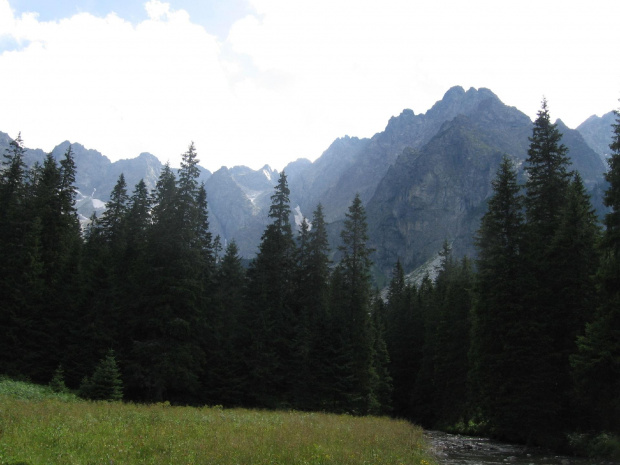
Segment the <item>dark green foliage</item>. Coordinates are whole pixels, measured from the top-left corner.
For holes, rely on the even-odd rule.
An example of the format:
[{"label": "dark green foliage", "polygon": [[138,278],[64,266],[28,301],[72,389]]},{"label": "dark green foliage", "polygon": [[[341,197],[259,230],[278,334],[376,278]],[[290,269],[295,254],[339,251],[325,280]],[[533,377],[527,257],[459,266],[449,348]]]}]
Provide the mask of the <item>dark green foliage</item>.
[{"label": "dark green foliage", "polygon": [[263,235],[257,256],[252,262],[248,271],[248,301],[249,309],[248,322],[252,330],[249,358],[254,394],[257,403],[272,406],[276,406],[288,403],[294,384],[291,374],[295,358],[294,341],[296,341],[296,318],[294,304],[294,288],[296,251],[290,220],[289,190],[286,175],[282,172],[271,198],[272,202],[269,214],[271,221]]},{"label": "dark green foliage", "polygon": [[435,413],[435,394],[433,377],[434,371],[434,351],[436,347],[433,341],[436,333],[437,319],[435,285],[427,274],[423,280],[417,292],[417,304],[423,321],[423,331],[421,353],[417,363],[418,367],[410,399],[411,418],[420,424],[430,427],[436,423],[438,419]]},{"label": "dark green foliage", "polygon": [[3,258],[0,267],[0,304],[3,310],[0,326],[6,326],[5,341],[7,358],[5,368],[8,373],[14,371],[12,365],[19,366],[18,371],[39,382],[47,382],[66,351],[78,310],[80,248],[81,242],[79,225],[74,207],[75,187],[73,183],[75,176],[71,147],[67,151],[60,167],[51,155],[47,156],[43,165],[36,165],[27,175],[24,170],[22,141],[19,137],[11,145],[6,155],[0,186],[1,207],[0,252]]},{"label": "dark green foliage", "polygon": [[[530,430],[532,440],[542,440],[570,426],[571,407],[569,357],[576,351],[575,341],[591,311],[593,289],[589,277],[595,273],[596,255],[594,249],[598,233],[592,209],[579,178],[571,183],[572,173],[568,171],[569,162],[556,125],[551,124],[547,107],[545,100],[535,122],[526,167],[528,178],[526,182],[525,211],[527,223],[524,238],[527,271],[532,280],[528,284],[525,295],[524,321],[528,326],[528,341],[519,345],[524,354],[519,359],[527,361],[528,368],[522,379],[521,391],[529,409],[523,416],[521,426]],[[576,290],[576,279],[580,283]]]},{"label": "dark green foliage", "polygon": [[616,111],[616,122],[613,126],[614,131],[611,147],[612,152],[606,177],[609,187],[604,196],[605,205],[611,209],[605,217],[605,227],[600,248],[601,260],[597,278],[600,302],[591,321],[587,324],[585,333],[578,338],[578,350],[571,359],[578,397],[584,411],[590,427],[605,430],[620,432],[620,368],[620,113]]},{"label": "dark green foliage", "polygon": [[92,400],[120,401],[123,397],[123,385],[119,368],[116,361],[114,352],[110,350],[103,359],[101,359],[90,378],[84,378],[79,391],[80,396]]},{"label": "dark green foliage", "polygon": [[[567,376],[569,369],[567,356],[575,352],[575,344],[577,336],[583,333],[585,323],[592,319],[593,311],[597,304],[596,291],[594,278],[599,262],[598,246],[600,234],[598,219],[579,174],[575,174],[566,197],[558,230],[549,245],[549,256],[554,264],[554,282],[556,286],[553,290],[556,297],[556,306],[561,309],[561,315],[553,326],[556,332],[554,336],[558,349],[564,354],[561,362],[564,366],[563,371]],[[565,378],[564,382],[570,385],[570,378]]]},{"label": "dark green foliage", "polygon": [[380,335],[374,332],[371,317],[371,290],[370,269],[371,265],[370,254],[374,251],[368,245],[366,213],[358,194],[349,208],[341,235],[343,245],[338,248],[342,256],[335,275],[335,285],[331,291],[340,295],[339,300],[332,308],[337,327],[341,328],[338,351],[340,352],[338,371],[339,382],[347,396],[340,400],[342,409],[359,414],[365,414],[375,410],[378,403],[375,376],[377,376],[373,346],[373,337]]},{"label": "dark green foliage", "polygon": [[64,371],[61,364],[59,365],[50,381],[49,385],[52,390],[57,393],[63,393],[68,391],[67,387],[65,383]]},{"label": "dark green foliage", "polygon": [[472,304],[471,292],[473,284],[473,273],[470,262],[466,257],[459,263],[452,256],[450,249],[445,248],[443,254],[443,263],[436,280],[435,290],[437,315],[436,332],[432,342],[435,346],[434,353],[434,371],[433,378],[435,390],[435,413],[438,417],[438,424],[448,426],[464,421],[467,417],[467,394],[468,360],[466,348],[470,345],[470,321],[469,317]]},{"label": "dark green foliage", "polygon": [[[200,381],[205,361],[204,346],[201,339],[205,330],[204,304],[209,282],[204,278],[212,274],[206,268],[215,261],[208,256],[212,253],[209,234],[203,234],[203,229],[208,226],[204,190],[199,188],[196,179],[198,175],[196,154],[193,143],[184,154],[178,182],[169,166],[164,166],[153,194],[152,222],[145,233],[143,259],[137,263],[135,276],[141,287],[127,326],[127,339],[131,345],[128,349],[126,366],[127,370],[126,383],[128,392],[150,400],[160,401],[165,398],[183,401],[193,401],[200,396]],[[143,227],[139,223],[134,225],[139,230]]]},{"label": "dark green foliage", "polygon": [[386,308],[386,341],[390,359],[389,368],[394,387],[393,398],[393,406],[395,414],[412,419],[414,408],[411,404],[411,397],[419,370],[423,352],[424,342],[424,323],[419,300],[419,292],[416,286],[406,284],[402,265],[398,260],[393,271],[392,279],[389,285]]},{"label": "dark green foliage", "polygon": [[545,100],[535,122],[525,167],[528,176],[525,184],[524,223],[515,171],[505,159],[493,184],[494,194],[489,203],[489,210],[483,218],[477,238],[479,252],[475,307],[473,312],[470,380],[475,412],[493,434],[517,441],[549,442],[560,440],[561,434],[577,424],[576,406],[571,403],[570,356],[576,352],[576,338],[582,331],[596,300],[593,277],[598,261],[596,246],[599,233],[595,214],[580,177],[568,171],[569,162],[557,126],[552,123]]},{"label": "dark green foliage", "polygon": [[106,204],[106,209],[98,223],[98,227],[103,240],[107,243],[113,245],[115,249],[124,250],[126,236],[125,225],[125,221],[127,217],[129,197],[127,193],[127,186],[124,175],[121,173],[110,195],[110,199]]},{"label": "dark green foliage", "polygon": [[247,369],[244,358],[246,344],[250,336],[250,328],[246,328],[246,303],[244,299],[246,287],[246,273],[239,258],[237,244],[233,241],[228,245],[215,274],[213,304],[209,306],[206,316],[206,331],[204,338],[207,368],[203,380],[207,403],[228,406],[244,405],[243,404],[251,387],[248,382]]},{"label": "dark green foliage", "polygon": [[535,121],[525,166],[527,174],[525,204],[529,235],[536,239],[533,246],[544,247],[546,240],[553,236],[558,226],[566,192],[568,188],[572,174],[568,169],[570,161],[567,155],[568,150],[561,142],[562,135],[555,124],[551,123],[547,102],[544,99]]},{"label": "dark green foliage", "polygon": [[406,381],[412,386],[409,409],[411,418],[428,427],[447,427],[467,419],[467,397],[466,392],[468,368],[467,352],[462,349],[469,347],[471,296],[473,277],[470,261],[465,257],[460,263],[454,259],[449,245],[446,241],[440,254],[441,262],[437,270],[437,278],[433,284],[427,276],[412,296],[415,300],[412,306],[410,325],[414,324],[418,342],[410,344],[409,351],[418,354],[415,379],[410,378]]},{"label": "dark green foliage", "polygon": [[30,375],[33,368],[31,362],[37,352],[37,330],[34,325],[43,291],[42,268],[40,239],[41,221],[32,217],[29,212],[30,198],[25,170],[23,141],[19,135],[10,145],[5,154],[0,173],[0,258],[0,346],[0,371],[12,375],[26,374]]},{"label": "dark green foliage", "polygon": [[372,399],[374,403],[370,405],[368,413],[375,415],[386,415],[392,413],[393,381],[390,372],[390,357],[386,341],[386,335],[387,317],[385,305],[378,292],[373,301],[371,320],[371,344],[372,350],[371,373],[371,389],[373,393]]},{"label": "dark green foliage", "polygon": [[305,218],[299,230],[296,289],[296,298],[298,313],[296,356],[300,371],[294,388],[299,406],[308,409],[319,409],[323,407],[330,396],[330,387],[333,376],[332,357],[334,344],[329,303],[329,285],[330,273],[329,246],[325,221],[321,204],[319,204],[313,214],[311,229]]},{"label": "dark green foliage", "polygon": [[522,210],[522,200],[515,167],[509,157],[505,157],[492,184],[494,193],[488,203],[488,211],[483,217],[476,238],[478,253],[474,303],[472,311],[472,327],[470,353],[470,375],[471,397],[474,401],[478,421],[483,421],[490,425],[493,433],[510,437],[518,434],[520,427],[518,420],[522,408],[527,407],[527,403],[517,396],[525,379],[525,374],[533,360],[524,358],[522,346],[528,344],[536,344],[524,315],[523,293],[527,285],[525,264],[523,254],[524,217]]}]

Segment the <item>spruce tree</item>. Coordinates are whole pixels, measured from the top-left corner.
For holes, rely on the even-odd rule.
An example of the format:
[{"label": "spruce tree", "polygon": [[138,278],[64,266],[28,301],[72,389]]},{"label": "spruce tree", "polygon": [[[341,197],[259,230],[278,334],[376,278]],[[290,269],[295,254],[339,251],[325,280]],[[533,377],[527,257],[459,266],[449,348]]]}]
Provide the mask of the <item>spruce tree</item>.
[{"label": "spruce tree", "polygon": [[128,251],[130,254],[137,251],[145,241],[146,237],[146,233],[151,223],[151,202],[145,182],[142,178],[135,186],[131,196],[128,201],[128,208],[127,229]]},{"label": "spruce tree", "polygon": [[104,358],[100,360],[91,377],[84,379],[80,388],[80,396],[93,400],[121,401],[123,397],[123,385],[120,371],[117,364],[114,352],[110,349]]},{"label": "spruce tree", "polygon": [[441,252],[442,261],[435,284],[435,301],[436,319],[435,334],[432,340],[433,366],[434,404],[436,419],[436,426],[449,426],[467,420],[467,378],[468,368],[467,351],[469,346],[471,298],[470,292],[473,280],[473,274],[470,261],[465,257],[460,262],[453,258],[451,249],[446,241]]},{"label": "spruce tree", "polygon": [[591,203],[580,175],[576,173],[568,191],[557,232],[549,245],[549,256],[555,263],[554,282],[558,286],[553,289],[556,299],[556,304],[563,314],[554,325],[558,350],[563,354],[561,362],[564,366],[563,371],[566,377],[564,382],[567,387],[570,383],[568,359],[576,350],[576,340],[578,335],[582,334],[585,324],[592,320],[593,310],[597,305],[596,290],[594,278],[599,264],[599,255],[598,246],[600,238],[600,231],[597,215]]},{"label": "spruce tree", "polygon": [[578,399],[585,414],[590,428],[620,432],[620,400],[618,396],[620,389],[620,112],[616,111],[616,121],[613,127],[613,134],[609,164],[609,170],[605,175],[609,185],[604,197],[605,205],[611,209],[604,219],[605,228],[600,246],[601,262],[597,277],[600,303],[591,321],[587,324],[585,333],[578,338],[578,351],[571,358]]},{"label": "spruce tree", "polygon": [[126,237],[125,224],[127,217],[128,205],[129,197],[127,191],[127,186],[123,172],[121,173],[110,195],[110,199],[106,204],[106,208],[98,223],[103,238],[106,243],[119,251],[124,249]]},{"label": "spruce tree", "polygon": [[204,274],[202,252],[197,245],[198,224],[202,216],[198,199],[196,155],[192,145],[184,154],[178,181],[168,165],[164,166],[152,197],[152,222],[148,228],[143,261],[138,268],[138,281],[144,283],[142,291],[132,313],[128,336],[133,343],[128,356],[126,383],[129,396],[158,401],[165,399],[188,402],[197,400],[201,394],[199,380],[205,366],[204,349],[201,338],[204,333]]},{"label": "spruce tree", "polygon": [[33,323],[39,334],[36,338],[38,349],[30,354],[38,353],[37,359],[33,361],[32,379],[48,379],[61,361],[70,369],[72,364],[61,359],[77,333],[76,323],[79,313],[81,281],[80,258],[82,242],[80,227],[74,204],[76,189],[73,183],[76,174],[70,146],[60,167],[51,154],[47,156],[43,164],[31,178],[28,213],[38,225],[37,232],[41,249],[40,255],[43,284],[43,299],[40,304],[38,314],[34,316]]},{"label": "spruce tree", "polygon": [[293,361],[295,376],[292,387],[293,405],[308,407],[311,403],[310,398],[315,391],[312,381],[313,377],[309,364],[312,345],[311,313],[308,300],[312,291],[310,281],[311,272],[308,267],[309,257],[310,225],[304,216],[299,229],[297,239],[297,251],[295,285],[296,291],[292,305],[296,314],[294,350]]},{"label": "spruce tree", "polygon": [[387,294],[386,315],[386,342],[388,350],[390,363],[389,365],[390,375],[393,380],[393,406],[395,415],[412,418],[411,397],[420,365],[424,340],[424,329],[422,316],[417,300],[417,288],[406,283],[405,274],[399,259],[394,266]]},{"label": "spruce tree", "polygon": [[297,291],[296,295],[299,318],[297,333],[298,341],[297,350],[300,364],[296,389],[299,406],[303,408],[321,409],[325,407],[330,396],[333,371],[331,356],[335,342],[333,336],[329,305],[330,251],[322,205],[319,204],[313,214],[311,226],[304,220],[300,228],[298,246],[298,276],[296,286]]},{"label": "spruce tree", "polygon": [[248,325],[245,300],[246,284],[246,274],[234,239],[227,245],[225,253],[217,267],[215,277],[213,301],[209,309],[204,338],[207,364],[203,382],[205,390],[205,398],[208,403],[229,406],[235,406],[247,404],[248,393],[253,389],[248,380],[248,371],[244,357],[245,348],[253,329]]},{"label": "spruce tree", "polygon": [[368,245],[366,214],[359,195],[356,195],[347,213],[341,234],[342,244],[339,249],[342,255],[339,265],[340,289],[336,291],[343,293],[339,307],[334,307],[332,312],[337,312],[342,333],[341,357],[342,381],[347,396],[343,408],[353,413],[365,414],[376,405],[377,399],[373,387],[373,343],[370,317],[371,311],[371,278],[370,274],[371,264],[370,256],[373,251]]},{"label": "spruce tree", "polygon": [[49,385],[52,390],[57,393],[63,393],[69,391],[65,383],[65,379],[64,372],[62,365],[59,365],[54,373],[53,377],[50,381]]},{"label": "spruce tree", "polygon": [[547,102],[544,98],[541,106],[534,123],[528,154],[524,167],[527,174],[525,204],[529,236],[536,240],[532,246],[539,250],[557,230],[564,201],[573,173],[568,169],[571,161],[567,155],[568,149],[561,142],[562,135],[559,131],[556,124],[551,123]]},{"label": "spruce tree", "polygon": [[84,314],[81,333],[83,338],[79,351],[82,355],[82,368],[92,366],[98,361],[108,348],[114,347],[122,358],[124,354],[121,333],[126,330],[126,322],[128,295],[121,290],[127,286],[129,264],[126,259],[127,242],[129,235],[127,230],[129,198],[124,174],[121,173],[110,194],[110,199],[106,204],[106,209],[99,219],[94,217],[90,224],[84,251],[84,261],[83,268],[85,272],[84,295],[85,295]]},{"label": "spruce tree", "polygon": [[520,385],[527,380],[526,374],[534,360],[525,358],[523,353],[527,345],[538,343],[532,338],[529,322],[525,316],[523,296],[527,283],[524,279],[527,275],[523,253],[524,218],[523,201],[517,181],[517,171],[512,161],[505,156],[492,183],[493,194],[488,203],[488,210],[483,217],[475,241],[478,253],[474,303],[472,311],[472,325],[471,346],[469,354],[471,398],[474,405],[474,412],[480,415],[479,421],[488,424],[492,433],[509,437],[520,434],[519,419],[522,415],[520,410],[529,406],[529,399],[522,397],[525,393]]},{"label": "spruce tree", "polygon": [[392,412],[393,382],[390,372],[390,357],[386,341],[386,334],[387,318],[385,304],[378,291],[373,300],[370,323],[372,346],[371,379],[371,389],[373,393],[373,398],[374,404],[369,406],[369,413],[376,415],[387,415]]},{"label": "spruce tree", "polygon": [[40,233],[41,225],[40,220],[29,215],[29,188],[24,158],[25,149],[20,134],[16,139],[11,141],[5,153],[0,172],[0,254],[1,258],[0,263],[0,371],[13,375],[30,375],[29,370],[36,367],[30,357],[37,342],[37,329],[34,323],[41,303],[43,290]]},{"label": "spruce tree", "polygon": [[415,377],[415,381],[411,395],[411,418],[417,423],[427,427],[435,426],[438,412],[435,406],[436,398],[434,384],[434,362],[436,354],[436,348],[435,340],[438,322],[438,312],[436,303],[435,286],[429,275],[426,273],[418,290],[416,303],[422,316],[423,326],[422,350],[418,370]]},{"label": "spruce tree", "polygon": [[272,203],[269,212],[270,223],[263,234],[258,254],[252,262],[248,271],[248,288],[249,318],[254,328],[249,357],[252,363],[255,403],[273,407],[287,404],[291,396],[294,383],[290,372],[294,361],[294,345],[296,338],[296,324],[293,312],[296,249],[290,219],[289,190],[286,175],[282,171],[271,199]]},{"label": "spruce tree", "polygon": [[567,264],[553,249],[554,238],[562,233],[562,220],[573,174],[569,169],[570,162],[566,154],[568,149],[561,143],[561,135],[556,125],[551,123],[546,101],[544,101],[535,122],[525,167],[528,177],[526,182],[525,209],[527,224],[524,237],[524,248],[527,270],[531,280],[526,289],[524,312],[533,345],[520,345],[524,352],[523,359],[528,360],[529,366],[522,385],[524,397],[529,398],[529,411],[522,414],[521,429],[529,429],[532,441],[547,441],[567,427],[566,417],[569,413],[568,394],[568,354],[566,350],[567,330],[575,335],[575,330],[566,328],[561,322],[571,320],[570,310],[561,304],[554,292],[566,286],[565,274],[557,271]]}]

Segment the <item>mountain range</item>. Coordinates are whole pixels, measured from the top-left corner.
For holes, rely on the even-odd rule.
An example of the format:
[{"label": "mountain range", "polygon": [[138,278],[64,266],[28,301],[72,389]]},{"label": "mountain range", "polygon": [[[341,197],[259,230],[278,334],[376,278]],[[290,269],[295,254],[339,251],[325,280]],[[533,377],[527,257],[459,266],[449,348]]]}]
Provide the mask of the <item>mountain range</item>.
[{"label": "mountain range", "polygon": [[[370,247],[377,249],[373,257],[378,279],[387,276],[398,258],[407,271],[413,271],[433,259],[447,239],[456,255],[475,255],[473,236],[486,209],[486,202],[492,192],[491,183],[503,155],[509,155],[520,167],[526,158],[532,129],[531,119],[516,108],[505,105],[493,92],[485,88],[465,90],[458,86],[452,88],[424,114],[416,114],[408,108],[390,119],[384,130],[369,138],[343,137],[336,140],[313,162],[302,158],[285,166],[295,223],[299,224],[304,216],[310,218],[318,203],[322,204],[329,229],[332,249],[336,250],[346,211],[358,193],[366,207]],[[243,257],[251,258],[256,252],[268,220],[270,201],[279,173],[266,165],[257,171],[244,166],[224,167],[212,173],[202,168],[200,181],[204,182],[208,197],[211,230],[225,241],[235,240]],[[112,162],[96,150],[88,150],[78,143],[72,143],[77,170],[78,211],[85,222],[94,212],[101,213],[120,174],[124,173],[129,192],[143,178],[149,189],[154,187],[163,166],[155,156],[145,152],[133,159]],[[594,205],[602,209],[601,195],[604,190],[604,175],[615,115],[611,112],[601,117],[592,116],[575,129],[568,128],[560,119],[557,123],[575,170],[579,171],[592,195]],[[46,154],[40,149],[27,149],[26,164],[42,163]],[[58,160],[66,151],[70,143],[66,141],[54,148],[52,153]],[[0,153],[10,144],[9,135],[0,132]]]}]

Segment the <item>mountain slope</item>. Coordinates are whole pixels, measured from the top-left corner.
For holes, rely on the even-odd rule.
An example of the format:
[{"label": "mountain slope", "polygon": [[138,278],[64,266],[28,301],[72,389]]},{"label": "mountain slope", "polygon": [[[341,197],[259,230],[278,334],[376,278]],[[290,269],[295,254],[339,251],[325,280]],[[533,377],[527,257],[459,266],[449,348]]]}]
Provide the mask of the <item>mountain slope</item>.
[{"label": "mountain slope", "polygon": [[214,173],[205,184],[209,208],[210,224],[213,235],[219,235],[225,245],[227,241],[236,240],[240,255],[244,257],[253,257],[258,249],[258,245],[267,223],[270,200],[278,176],[278,172],[265,165],[262,169],[254,171],[246,167],[222,168]]},{"label": "mountain slope", "polygon": [[465,116],[459,116],[449,123],[424,147],[418,151],[408,148],[403,151],[394,166],[390,168],[367,207],[371,245],[376,249],[374,260],[381,273],[387,276],[399,257],[405,270],[410,271],[421,265],[441,249],[444,240],[449,240],[457,256],[469,251],[472,235],[484,210],[486,200],[491,194],[491,180],[495,174],[503,153],[500,149],[485,142],[486,135],[481,133],[473,122]]},{"label": "mountain slope", "polygon": [[575,129],[583,136],[586,143],[605,161],[610,153],[609,145],[611,144],[613,132],[612,126],[615,122],[616,118],[614,112],[609,112],[601,117],[594,115],[590,117]]},{"label": "mountain slope", "polygon": [[[451,243],[456,256],[466,254],[474,257],[473,236],[486,209],[486,201],[491,194],[491,182],[495,175],[503,154],[508,154],[520,168],[527,157],[532,124],[528,117],[514,108],[506,106],[496,98],[490,98],[478,104],[478,108],[467,116],[459,116],[444,125],[428,144],[418,150],[406,148],[378,186],[374,195],[367,205],[371,243],[377,250],[375,261],[380,274],[387,276],[399,257],[406,271],[411,271],[432,258],[441,248],[445,239]],[[563,135],[563,142],[568,148],[573,164],[572,168],[580,172],[589,188],[594,188],[603,178],[604,166],[600,158],[585,142],[579,133],[567,127],[559,120],[558,126]]]},{"label": "mountain slope", "polygon": [[[377,186],[405,147],[419,149],[424,145],[438,132],[442,125],[460,115],[470,115],[483,112],[485,108],[497,105],[503,105],[495,94],[486,88],[466,90],[459,86],[455,86],[446,92],[443,98],[424,114],[416,114],[410,109],[403,110],[399,116],[390,119],[384,131],[376,134],[370,139],[360,139],[347,137],[337,140],[306,170],[299,176],[291,180],[290,184],[294,201],[299,204],[304,212],[312,211],[320,200],[324,203],[326,219],[331,222],[342,218],[354,196],[359,193],[363,202],[367,203],[375,193]],[[508,139],[523,136],[513,134],[507,130],[504,134]],[[529,118],[516,110],[519,116],[514,118]]]}]

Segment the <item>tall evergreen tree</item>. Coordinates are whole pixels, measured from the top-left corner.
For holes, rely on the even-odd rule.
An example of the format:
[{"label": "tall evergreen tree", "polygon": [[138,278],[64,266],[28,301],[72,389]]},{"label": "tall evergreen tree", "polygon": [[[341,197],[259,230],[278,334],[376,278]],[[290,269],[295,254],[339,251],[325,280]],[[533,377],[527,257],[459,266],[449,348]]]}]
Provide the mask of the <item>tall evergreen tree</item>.
[{"label": "tall evergreen tree", "polygon": [[576,340],[578,335],[582,334],[585,324],[592,319],[594,309],[597,305],[596,288],[594,279],[599,263],[599,255],[598,246],[600,238],[600,231],[597,215],[591,203],[580,175],[576,172],[566,197],[558,230],[549,245],[549,256],[555,264],[554,275],[554,282],[558,286],[553,289],[556,299],[556,305],[561,311],[561,317],[553,324],[556,332],[554,336],[558,350],[563,354],[561,361],[565,377],[563,384],[570,385],[569,368],[569,356],[576,351]]},{"label": "tall evergreen tree", "polygon": [[436,425],[437,413],[435,408],[434,371],[434,362],[436,346],[434,340],[438,323],[438,313],[436,305],[435,286],[429,275],[425,274],[417,293],[416,305],[420,310],[423,323],[423,331],[421,355],[418,370],[415,377],[415,381],[411,395],[411,418],[419,424],[429,427]]},{"label": "tall evergreen tree", "polygon": [[370,274],[371,264],[370,256],[373,251],[368,245],[366,214],[359,195],[356,195],[347,213],[341,234],[342,244],[339,248],[342,257],[338,266],[339,288],[334,290],[342,294],[339,306],[332,309],[337,315],[337,324],[341,329],[341,381],[346,398],[342,409],[361,414],[367,414],[377,403],[376,394],[373,390],[373,360],[372,331],[370,318],[371,310],[371,278]]},{"label": "tall evergreen tree", "polygon": [[250,313],[249,317],[254,329],[251,346],[252,373],[256,403],[274,407],[280,405],[286,404],[291,395],[293,382],[290,370],[293,360],[296,324],[293,309],[296,248],[290,220],[291,215],[288,184],[286,176],[282,171],[271,199],[272,203],[269,212],[270,223],[263,234],[258,254],[252,262],[248,271],[248,299]]},{"label": "tall evergreen tree", "polygon": [[407,285],[403,269],[399,259],[393,268],[391,281],[388,288],[386,310],[386,340],[390,361],[390,375],[393,380],[393,406],[395,414],[407,418],[413,418],[411,399],[416,377],[419,371],[424,341],[424,325],[421,311],[418,303],[416,286]]},{"label": "tall evergreen tree", "polygon": [[196,401],[200,395],[199,380],[205,363],[204,350],[201,338],[204,333],[204,287],[202,279],[204,275],[202,253],[196,243],[199,224],[206,213],[200,211],[197,183],[198,172],[196,155],[192,145],[184,154],[178,181],[168,165],[164,166],[153,195],[152,224],[148,229],[144,260],[140,267],[140,281],[144,283],[144,288],[129,325],[132,347],[128,357],[126,382],[128,395],[154,400]]},{"label": "tall evergreen tree", "polygon": [[128,263],[129,272],[135,272],[134,268],[142,255],[146,244],[147,234],[151,224],[151,200],[145,183],[142,178],[135,186],[131,196],[128,201],[127,209],[126,234],[127,232],[126,259]]},{"label": "tall evergreen tree", "polygon": [[29,359],[37,340],[34,320],[42,298],[43,287],[40,236],[41,221],[28,215],[28,206],[30,199],[28,193],[29,188],[24,160],[25,149],[20,134],[16,139],[11,141],[5,153],[0,174],[0,259],[0,371],[9,374],[22,374],[34,365]]},{"label": "tall evergreen tree", "polygon": [[544,101],[535,122],[525,166],[528,177],[526,182],[525,209],[527,224],[524,240],[528,274],[533,278],[526,290],[525,313],[534,345],[523,347],[525,358],[531,361],[522,392],[530,397],[529,412],[523,416],[521,427],[530,431],[532,441],[547,441],[567,426],[566,419],[568,411],[568,359],[570,355],[566,350],[567,330],[575,335],[576,331],[558,323],[570,320],[569,310],[560,303],[554,292],[566,286],[565,280],[566,274],[557,271],[567,265],[553,248],[554,238],[562,233],[562,220],[565,210],[565,199],[569,196],[572,173],[568,169],[570,162],[566,154],[568,149],[561,143],[561,135],[555,124],[551,124],[546,101]]},{"label": "tall evergreen tree", "polygon": [[488,203],[488,210],[483,217],[475,239],[478,252],[475,297],[472,313],[472,331],[470,354],[470,372],[471,394],[475,408],[494,434],[515,437],[520,433],[519,419],[522,415],[520,410],[529,406],[529,399],[521,386],[527,379],[526,374],[533,360],[524,357],[525,346],[537,343],[532,334],[525,314],[523,296],[527,285],[523,246],[524,223],[523,200],[517,180],[516,168],[508,157],[504,157],[493,183],[493,194]]},{"label": "tall evergreen tree", "polygon": [[565,197],[573,174],[568,168],[570,164],[570,160],[567,155],[568,149],[561,142],[562,135],[559,131],[556,124],[551,123],[547,102],[544,98],[534,124],[528,154],[524,167],[527,174],[525,204],[528,229],[528,235],[535,240],[533,246],[537,248],[544,247],[548,239],[554,235],[558,227]]},{"label": "tall evergreen tree", "polygon": [[443,252],[443,264],[437,277],[435,289],[436,301],[436,308],[438,312],[436,335],[433,341],[436,345],[433,378],[435,390],[435,401],[439,426],[448,426],[468,420],[467,390],[468,364],[467,353],[470,343],[470,332],[471,290],[473,283],[473,273],[470,261],[466,256],[459,262],[453,258],[451,250],[447,247]]},{"label": "tall evergreen tree", "polygon": [[33,371],[29,374],[35,379],[49,379],[58,365],[76,331],[75,324],[79,306],[80,280],[81,275],[79,267],[82,240],[79,223],[74,205],[76,192],[73,183],[76,174],[70,146],[60,167],[50,153],[32,180],[30,192],[29,214],[38,226],[43,285],[41,300],[38,313],[34,318],[34,327],[39,333],[36,339],[38,346],[38,357],[33,360]]},{"label": "tall evergreen tree", "polygon": [[373,397],[374,405],[369,405],[369,413],[377,415],[386,415],[392,413],[393,381],[390,372],[390,358],[386,340],[386,336],[387,316],[385,303],[377,291],[373,299],[371,319],[370,321],[372,354],[371,371],[371,389],[373,393]]},{"label": "tall evergreen tree", "polygon": [[322,205],[319,204],[313,214],[312,222],[303,221],[299,232],[298,251],[298,277],[296,285],[296,296],[299,316],[297,332],[298,342],[297,348],[300,365],[296,379],[297,402],[301,408],[322,409],[329,405],[328,400],[331,396],[331,383],[334,369],[331,362],[335,342],[333,336],[329,306],[330,251]]},{"label": "tall evergreen tree", "polygon": [[128,241],[134,240],[128,230],[129,218],[129,198],[125,176],[121,173],[110,194],[110,199],[106,204],[106,209],[100,218],[93,218],[86,239],[84,267],[87,282],[85,286],[85,312],[82,332],[85,340],[81,342],[84,366],[82,370],[89,373],[109,348],[115,348],[121,358],[125,355],[127,342],[123,340],[122,334],[127,330],[126,319],[128,302],[136,298],[135,287],[129,291],[128,274],[133,265],[127,259]]},{"label": "tall evergreen tree", "polygon": [[246,304],[244,299],[246,288],[246,273],[241,260],[236,243],[233,239],[228,245],[215,274],[213,302],[208,313],[207,330],[204,338],[206,347],[207,365],[204,381],[206,400],[209,404],[218,404],[228,406],[235,406],[247,404],[248,393],[253,387],[248,383],[247,368],[244,358],[246,344],[250,338],[252,328],[246,326],[247,322]]},{"label": "tall evergreen tree", "polygon": [[115,285],[114,296],[118,309],[117,334],[115,343],[109,343],[103,347],[115,347],[118,360],[124,365],[132,347],[132,331],[134,315],[142,315],[140,307],[145,301],[145,287],[144,277],[148,275],[147,267],[148,263],[148,240],[152,224],[151,217],[152,200],[149,195],[145,182],[141,179],[135,186],[131,195],[127,201],[125,218],[121,229],[123,242],[122,256],[115,270]]},{"label": "tall evergreen tree", "polygon": [[108,245],[120,252],[124,250],[126,237],[125,225],[127,217],[129,197],[127,191],[127,185],[123,173],[121,173],[110,195],[110,199],[106,204],[106,208],[98,223],[103,239]]},{"label": "tall evergreen tree", "polygon": [[612,152],[608,161],[610,169],[605,175],[609,185],[604,197],[605,205],[611,209],[604,219],[605,228],[601,243],[601,264],[597,275],[600,303],[592,320],[587,324],[585,333],[578,338],[578,352],[572,356],[571,361],[579,399],[588,418],[590,427],[620,432],[620,399],[618,395],[620,391],[620,112],[616,110],[616,121],[613,127],[613,136],[610,148]]},{"label": "tall evergreen tree", "polygon": [[77,193],[77,188],[75,184],[76,180],[77,170],[71,144],[69,146],[60,162],[61,183],[60,184],[61,208],[62,213],[72,217],[77,223],[77,211],[75,205],[75,200]]}]

